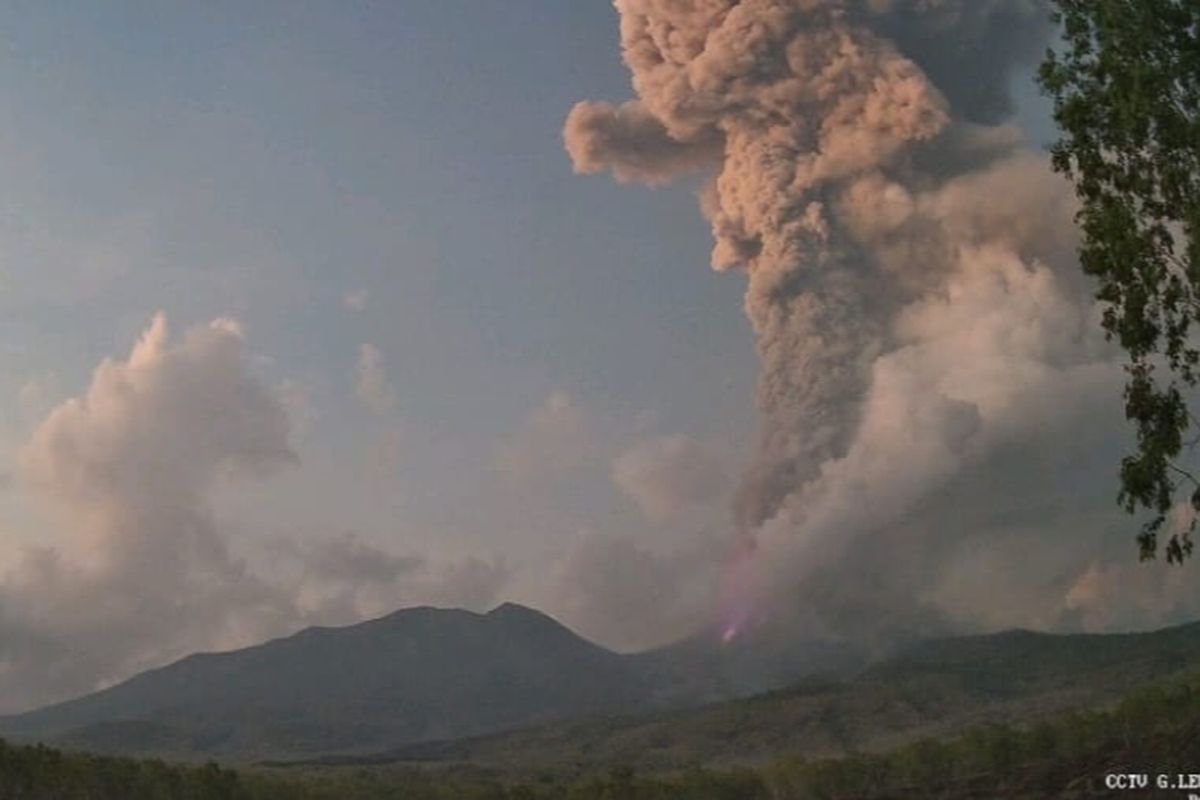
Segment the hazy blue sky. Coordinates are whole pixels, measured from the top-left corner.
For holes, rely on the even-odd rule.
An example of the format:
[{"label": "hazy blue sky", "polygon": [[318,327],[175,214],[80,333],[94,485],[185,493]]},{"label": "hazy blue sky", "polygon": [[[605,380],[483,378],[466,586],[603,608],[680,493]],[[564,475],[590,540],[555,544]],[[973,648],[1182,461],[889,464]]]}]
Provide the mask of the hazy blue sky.
[{"label": "hazy blue sky", "polygon": [[[94,643],[94,664],[37,688],[49,698],[197,647],[233,645],[310,621],[345,621],[414,601],[485,606],[505,597],[540,604],[608,644],[640,646],[689,629],[703,604],[685,593],[711,591],[730,536],[729,497],[754,444],[756,356],[743,308],[744,276],[709,270],[712,235],[695,202],[701,176],[655,190],[574,174],[561,137],[566,113],[581,99],[620,102],[632,96],[613,7],[601,0],[420,0],[294,2],[11,2],[0,7],[0,567],[0,601],[38,608],[28,587],[50,573],[64,588],[78,584],[60,564],[78,560],[90,593],[52,592],[55,626],[23,621],[20,635],[73,643],[72,607],[193,602],[199,585],[264,611],[253,625],[223,610],[187,631],[144,625],[144,609],[87,621],[124,631],[125,649]],[[1073,398],[1097,396],[1085,370],[1056,363],[1054,331],[1029,334],[1038,354],[1009,353],[1006,331],[993,352],[953,357],[964,336],[947,327],[928,368],[949,386],[974,363],[1070,377]],[[1074,614],[1108,574],[1065,551],[1050,583]],[[1014,82],[1019,121],[1036,145],[1052,137],[1046,109],[1026,72]],[[39,666],[0,651],[0,686],[31,686]],[[936,584],[955,604],[979,582],[956,560]],[[1028,323],[1020,281],[987,275],[1015,320]],[[1011,445],[1028,414],[1005,398],[995,441]],[[1073,331],[1073,354],[1065,365],[1091,365],[1089,336]],[[1007,505],[978,526],[1016,531]],[[988,402],[951,386],[952,412],[967,400],[990,413]],[[187,584],[188,592],[158,585],[155,570]],[[1045,270],[1032,255],[1021,280]],[[1012,179],[1041,187],[1043,171]],[[272,439],[285,410],[291,433]],[[931,498],[949,477],[929,477]],[[150,325],[160,311],[173,333]],[[140,357],[129,351],[148,328]],[[1061,306],[1086,315],[1086,301]]]},{"label": "hazy blue sky", "polygon": [[[735,440],[751,426],[754,364],[737,278],[707,273],[708,232],[685,188],[631,191],[574,176],[561,147],[561,119],[578,97],[623,97],[629,84],[617,50],[615,13],[606,3],[432,1],[403,3],[9,4],[0,13],[4,209],[0,218],[3,387],[7,456],[51,402],[78,393],[101,357],[124,354],[156,309],[178,330],[223,315],[240,320],[268,381],[289,381],[308,396],[313,420],[298,447],[303,465],[265,487],[271,507],[247,509],[263,523],[351,529],[408,547],[466,544],[505,552],[522,537],[518,519],[482,519],[470,499],[491,476],[492,448],[553,393],[564,393],[609,437],[649,430]],[[397,397],[391,419],[380,420],[354,398],[355,365],[363,342],[377,346]],[[385,476],[367,474],[366,450],[386,426],[400,430],[398,455]],[[593,493],[591,511],[618,511],[606,484]],[[345,305],[348,293],[365,301],[357,311]]]}]

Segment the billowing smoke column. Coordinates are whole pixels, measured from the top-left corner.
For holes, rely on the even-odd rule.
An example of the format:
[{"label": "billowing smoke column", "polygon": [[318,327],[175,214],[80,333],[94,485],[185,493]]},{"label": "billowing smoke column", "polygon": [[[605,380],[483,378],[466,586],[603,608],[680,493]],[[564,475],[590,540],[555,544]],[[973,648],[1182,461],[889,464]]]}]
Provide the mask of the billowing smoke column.
[{"label": "billowing smoke column", "polygon": [[[928,178],[913,174],[913,154],[952,125],[947,99],[921,67],[875,31],[883,29],[924,44],[934,64],[950,73],[961,70],[982,81],[964,90],[965,99],[980,97],[987,113],[1004,107],[1005,54],[978,47],[995,28],[1021,30],[1016,40],[1037,43],[1045,15],[1030,1],[860,2],[829,0],[617,0],[624,53],[639,99],[615,108],[603,103],[579,103],[568,117],[564,139],[579,172],[612,169],[618,179],[656,183],[711,161],[720,167],[704,205],[716,242],[711,263],[716,270],[744,267],[749,278],[746,301],[763,365],[758,397],[765,423],[759,458],[744,482],[736,508],[737,523],[745,532],[770,519],[784,497],[815,476],[818,465],[844,452],[855,421],[869,364],[885,344],[882,328],[904,295],[902,280],[863,250],[833,209],[843,197],[884,205],[897,177]],[[960,60],[946,58],[930,44],[956,51]],[[990,75],[975,65],[991,64]]]},{"label": "billowing smoke column", "polygon": [[[882,359],[903,346],[897,328],[919,300],[944,296],[963,269],[963,250],[980,242],[965,212],[948,206],[955,191],[977,198],[1003,182],[996,164],[1019,162],[1019,136],[998,124],[1010,111],[1007,88],[1012,71],[1043,49],[1050,25],[1043,2],[1027,0],[617,0],[624,59],[632,73],[637,99],[619,105],[579,102],[565,122],[564,141],[578,173],[612,172],[619,181],[658,185],[688,171],[709,170],[714,174],[701,199],[715,239],[711,265],[718,270],[743,269],[748,279],[745,304],[762,364],[757,397],[763,421],[757,452],[736,496],[734,515],[745,546],[850,450],[862,432],[868,399]],[[985,404],[947,402],[947,429],[974,432]],[[1024,181],[1036,172],[1017,164]]]}]

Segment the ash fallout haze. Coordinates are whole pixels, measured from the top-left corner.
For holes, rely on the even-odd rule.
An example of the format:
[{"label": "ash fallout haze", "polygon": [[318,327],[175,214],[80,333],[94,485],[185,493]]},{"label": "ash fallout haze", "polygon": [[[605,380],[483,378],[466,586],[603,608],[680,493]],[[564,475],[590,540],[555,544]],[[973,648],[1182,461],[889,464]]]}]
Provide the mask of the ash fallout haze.
[{"label": "ash fallout haze", "polygon": [[702,636],[727,643],[783,640],[879,651],[916,637],[1020,627],[1059,632],[1136,630],[1200,617],[1195,565],[1138,564],[1128,519],[1115,505],[1117,463],[1130,444],[1122,416],[1123,367],[1076,257],[1075,193],[1049,166],[1047,109],[1033,91],[1033,71],[1053,36],[1049,4],[1036,0],[643,0],[583,2],[218,3],[7,7],[0,20],[0,531],[0,712],[16,712],[97,690],[194,652],[245,647],[310,626],[351,624],[423,603],[522,618],[506,601],[537,607],[596,643],[628,653]]}]

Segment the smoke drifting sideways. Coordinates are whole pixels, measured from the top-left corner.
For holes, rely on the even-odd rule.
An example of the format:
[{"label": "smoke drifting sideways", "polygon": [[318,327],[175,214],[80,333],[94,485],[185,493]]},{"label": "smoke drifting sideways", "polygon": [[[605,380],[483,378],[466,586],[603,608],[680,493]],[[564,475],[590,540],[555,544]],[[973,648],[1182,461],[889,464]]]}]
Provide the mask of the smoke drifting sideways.
[{"label": "smoke drifting sideways", "polygon": [[1173,581],[1140,581],[1147,595],[1117,590],[1133,560],[1128,526],[1111,508],[1120,451],[1120,367],[1099,332],[1097,310],[1075,264],[1072,193],[1006,120],[1012,110],[1007,86],[1045,47],[1051,32],[1047,5],[1039,0],[616,0],[623,53],[637,97],[625,103],[581,102],[568,115],[563,137],[576,171],[656,186],[689,172],[711,173],[700,200],[714,236],[712,268],[746,275],[745,306],[762,364],[757,393],[762,432],[733,504],[736,540],[722,591],[724,637],[747,621],[771,613],[815,635],[875,640],[953,629],[1014,625],[1097,628],[1154,623],[1195,612],[1196,596]]}]

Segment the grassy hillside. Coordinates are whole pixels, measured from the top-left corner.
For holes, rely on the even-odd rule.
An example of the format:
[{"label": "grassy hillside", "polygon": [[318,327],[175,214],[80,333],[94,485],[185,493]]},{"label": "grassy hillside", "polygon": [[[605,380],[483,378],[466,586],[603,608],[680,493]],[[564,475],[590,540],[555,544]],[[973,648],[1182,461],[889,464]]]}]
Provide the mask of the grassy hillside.
[{"label": "grassy hillside", "polygon": [[954,638],[920,644],[845,681],[807,681],[789,689],[690,710],[577,721],[473,739],[415,744],[360,761],[364,763],[466,763],[491,766],[516,765],[529,769],[600,769],[623,764],[651,770],[678,769],[696,765],[757,764],[787,751],[823,756],[891,748],[920,737],[945,735],[970,725],[1037,720],[1064,710],[1112,703],[1131,689],[1150,681],[1165,680],[1200,668],[1200,624],[1191,624],[1150,633],[1122,635],[1054,635],[1017,631],[984,636]]},{"label": "grassy hillside", "polygon": [[[1200,675],[1188,679],[1141,689],[1106,711],[1075,712],[1021,728],[998,725],[975,726],[952,738],[920,740],[892,751],[830,759],[785,757],[757,767],[641,775],[625,767],[569,778],[531,772],[503,775],[476,768],[334,767],[232,772],[215,766],[181,767],[155,762],[58,753],[43,747],[11,747],[0,743],[0,800],[371,800],[402,797],[406,800],[788,800],[886,800],[917,797],[968,800],[987,798],[1080,798],[1111,795],[1102,786],[1108,773],[1147,770],[1172,782],[1196,769],[1197,737],[1200,733]],[[1179,797],[1187,795],[1177,787],[1136,793],[1136,797]]]},{"label": "grassy hillside", "polygon": [[[779,782],[821,780],[838,773],[838,757],[900,752],[919,741],[956,737],[968,729],[984,731],[970,747],[1022,750],[1025,734],[1003,726],[1035,727],[1069,710],[1110,707],[1139,685],[1166,685],[1200,670],[1200,624],[1135,635],[1047,635],[1020,631],[923,643],[842,680],[809,680],[782,691],[680,711],[631,715],[625,702],[608,704],[614,715],[596,717],[597,704],[583,707],[590,717],[467,739],[422,741],[383,751],[378,755],[311,759],[283,769],[262,769],[240,776],[238,786],[252,797],[269,797],[279,779],[289,783],[303,775],[304,796],[294,786],[281,797],[387,797],[390,785],[403,784],[409,797],[592,797],[615,781],[623,787],[614,797],[629,797],[630,768],[664,797],[688,796],[698,782],[738,787],[733,797],[750,798]],[[472,646],[475,659],[438,673],[438,666],[461,650],[462,629],[429,623],[435,616],[417,615],[418,625],[384,621],[384,643],[408,641],[410,649],[432,648],[401,663],[432,665],[433,674],[398,673],[388,678],[410,696],[425,697],[427,712],[416,720],[437,718],[439,704],[454,704],[465,717],[477,716],[489,697],[536,697],[540,686],[558,687],[567,697],[602,703],[607,680],[618,681],[623,673],[562,668],[565,663],[594,667],[592,646],[533,611],[511,608],[499,614],[460,618],[483,639]],[[60,732],[57,745],[74,750],[113,748],[194,754],[198,748],[227,748],[231,760],[246,762],[246,743],[278,742],[293,729],[267,727],[261,698],[240,717],[225,719],[214,740],[189,739],[212,729],[171,723],[192,713],[203,724],[220,710],[183,705],[156,718],[101,721]],[[305,727],[308,748],[358,735],[364,726],[394,714],[396,726],[412,725],[392,699],[365,714],[361,704],[335,709],[327,730]],[[356,683],[338,671],[339,683],[306,698],[294,680],[280,683],[298,708],[324,710],[343,692],[373,685],[359,675]],[[145,676],[164,697],[208,697],[209,686],[191,672]],[[1087,740],[1086,752],[1071,750],[1063,770],[1087,767],[1080,759],[1109,757],[1113,742]],[[272,658],[304,659],[317,632],[285,640],[288,649],[264,648]],[[270,669],[211,671],[201,658],[203,680],[271,678]],[[395,649],[374,650],[380,633],[369,628],[355,659],[365,663],[371,654],[394,658]],[[486,676],[484,695],[454,693],[464,674]],[[498,684],[487,654],[499,646],[505,671]],[[955,780],[967,781],[982,768],[968,758]],[[948,751],[925,746],[915,758],[950,758]],[[1169,738],[1125,743],[1167,751]],[[852,761],[893,776],[891,762]],[[371,675],[386,675],[396,661],[384,659]],[[627,662],[599,650],[600,665]],[[171,693],[171,681],[185,679],[186,693]],[[237,658],[264,659],[263,652],[241,651]],[[583,657],[537,659],[536,652]],[[140,685],[137,698],[156,697]],[[56,710],[70,719],[78,707]],[[1141,704],[1158,709],[1151,694]],[[533,660],[535,668],[510,671]],[[550,786],[560,794],[537,794]],[[111,702],[103,693],[92,702]],[[450,785],[456,793],[436,794]]]},{"label": "grassy hillside", "polygon": [[[1022,727],[995,725],[975,727],[956,737],[942,740],[923,739],[890,752],[820,760],[797,757],[773,763],[758,773],[776,798],[1078,798],[1114,795],[1103,783],[1109,773],[1149,772],[1150,789],[1131,794],[1138,797],[1184,797],[1193,773],[1197,771],[1198,736],[1200,732],[1200,675],[1166,685],[1146,687],[1130,694],[1116,707],[1102,711],[1079,711]],[[1168,783],[1161,789],[1156,785],[1160,775]]]}]

